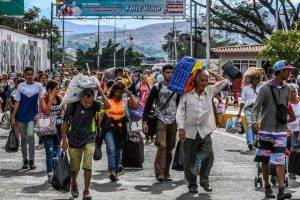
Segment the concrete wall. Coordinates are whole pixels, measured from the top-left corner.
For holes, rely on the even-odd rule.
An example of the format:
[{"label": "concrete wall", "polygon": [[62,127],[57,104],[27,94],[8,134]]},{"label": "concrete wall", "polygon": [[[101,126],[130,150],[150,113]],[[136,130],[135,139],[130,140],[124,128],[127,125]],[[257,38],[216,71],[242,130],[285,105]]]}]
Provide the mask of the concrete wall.
[{"label": "concrete wall", "polygon": [[38,38],[28,34],[26,34],[0,26],[0,72],[9,71],[9,66],[14,65],[16,66],[17,71],[21,72],[26,66],[30,66],[37,70],[45,70],[50,68],[50,62],[47,58],[47,40],[45,39]]}]

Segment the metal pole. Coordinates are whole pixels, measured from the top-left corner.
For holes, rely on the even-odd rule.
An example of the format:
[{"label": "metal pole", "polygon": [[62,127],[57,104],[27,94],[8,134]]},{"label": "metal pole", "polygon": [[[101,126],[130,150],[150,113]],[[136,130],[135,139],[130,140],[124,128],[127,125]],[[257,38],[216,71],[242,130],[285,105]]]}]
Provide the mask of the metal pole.
[{"label": "metal pole", "polygon": [[53,3],[51,3],[51,20],[50,35],[50,69],[52,73],[53,71],[53,66],[52,68],[53,63],[52,59],[53,61]]},{"label": "metal pole", "polygon": [[207,24],[206,31],[206,36],[207,34],[206,39],[206,67],[209,68],[210,68],[210,38],[211,32],[210,34],[211,29],[210,24],[211,1],[210,0],[206,0],[206,26]]},{"label": "metal pole", "polygon": [[124,61],[123,66],[125,69],[126,65],[126,49],[125,38],[126,30],[125,32],[126,28],[126,27],[124,24],[124,31],[123,38],[124,48],[124,52],[122,53],[124,53],[123,57]]},{"label": "metal pole", "polygon": [[97,69],[100,69],[100,18],[98,15],[98,25],[97,40]]},{"label": "metal pole", "polygon": [[194,44],[194,57],[197,58],[197,4],[195,4],[194,13],[194,18],[195,22],[194,27],[194,41],[195,39]]},{"label": "metal pole", "polygon": [[178,57],[177,52],[177,33],[176,29],[175,16],[173,18],[173,23],[174,37],[174,51],[175,57],[174,55],[175,63],[177,62],[177,55]]},{"label": "metal pole", "polygon": [[62,50],[61,55],[62,59],[61,57],[61,63],[64,64],[65,60],[64,56],[65,42],[65,17],[63,14],[63,18],[62,31]]},{"label": "metal pole", "polygon": [[275,16],[276,14],[275,19],[275,24],[276,22],[275,27],[275,31],[278,31],[279,21],[279,10],[278,6],[279,8],[278,4],[278,0],[275,0]]},{"label": "metal pole", "polygon": [[[114,20],[114,47],[116,44],[116,17]],[[114,48],[114,67],[116,67],[116,48]]]},{"label": "metal pole", "polygon": [[192,9],[192,0],[190,0],[190,56],[193,57],[193,24]]}]

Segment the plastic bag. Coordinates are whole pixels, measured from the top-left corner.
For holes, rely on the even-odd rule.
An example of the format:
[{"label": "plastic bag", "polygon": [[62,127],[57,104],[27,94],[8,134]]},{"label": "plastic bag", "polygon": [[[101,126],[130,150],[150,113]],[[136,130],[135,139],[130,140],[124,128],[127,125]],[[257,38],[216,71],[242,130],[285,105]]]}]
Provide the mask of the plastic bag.
[{"label": "plastic bag", "polygon": [[178,171],[182,171],[184,170],[183,163],[183,158],[182,145],[181,141],[178,141],[176,147],[175,153],[172,165],[172,170]]},{"label": "plastic bag", "polygon": [[5,147],[5,151],[9,153],[16,152],[18,151],[19,146],[19,142],[16,136],[14,131],[12,130],[14,129],[11,129],[9,135],[9,136],[6,143]]},{"label": "plastic bag", "polygon": [[100,146],[96,144],[95,147],[94,153],[93,156],[94,161],[98,161],[102,159],[102,155],[101,146]]},{"label": "plastic bag", "polygon": [[130,114],[130,118],[132,122],[137,122],[141,120],[143,116],[143,108],[141,106],[137,106],[139,107],[135,110],[131,109],[129,109]]},{"label": "plastic bag", "polygon": [[251,84],[251,78],[254,76],[258,76],[256,75],[263,76],[264,74],[265,73],[263,68],[251,67],[249,68],[248,68],[246,72],[245,72],[243,77],[242,84],[244,86]]},{"label": "plastic bag", "polygon": [[8,130],[10,129],[10,118],[9,113],[6,112],[6,114],[5,112],[1,119],[0,126],[0,128]]},{"label": "plastic bag", "polygon": [[233,118],[228,119],[226,125],[225,131],[231,133],[238,133],[242,132],[243,127],[242,126],[242,121],[241,117],[240,119],[236,117],[231,117]]},{"label": "plastic bag", "polygon": [[71,180],[70,171],[70,167],[67,154],[63,152],[62,153],[60,159],[59,159],[55,169],[54,172],[51,184],[54,189],[63,192],[69,192],[70,190],[70,184]]},{"label": "plastic bag", "polygon": [[96,77],[92,77],[85,76],[81,74],[77,74],[79,75],[74,76],[70,82],[67,90],[62,101],[62,104],[71,103],[78,101],[80,98],[80,93],[83,89],[87,88],[91,88],[96,90],[96,88],[100,86],[100,84]]}]

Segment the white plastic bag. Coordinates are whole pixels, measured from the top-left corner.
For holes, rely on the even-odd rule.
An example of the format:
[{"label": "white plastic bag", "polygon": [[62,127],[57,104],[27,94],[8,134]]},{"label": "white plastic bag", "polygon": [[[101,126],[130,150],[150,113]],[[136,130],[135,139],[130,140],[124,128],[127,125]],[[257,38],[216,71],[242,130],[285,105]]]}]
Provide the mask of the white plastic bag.
[{"label": "white plastic bag", "polygon": [[100,86],[100,84],[96,77],[92,77],[81,75],[83,74],[79,74],[75,76],[74,76],[70,82],[66,93],[62,101],[62,104],[72,103],[78,101],[80,98],[80,94],[83,89],[87,88],[91,88],[95,90]]}]

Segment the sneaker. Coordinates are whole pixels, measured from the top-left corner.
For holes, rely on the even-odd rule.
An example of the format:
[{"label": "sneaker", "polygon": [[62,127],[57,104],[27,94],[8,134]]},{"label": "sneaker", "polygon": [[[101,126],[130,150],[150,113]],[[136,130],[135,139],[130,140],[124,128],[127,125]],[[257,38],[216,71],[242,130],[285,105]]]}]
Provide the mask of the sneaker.
[{"label": "sneaker", "polygon": [[89,192],[89,190],[84,190],[83,192],[83,196],[82,200],[91,200],[92,198]]},{"label": "sneaker", "polygon": [[78,187],[77,186],[77,182],[76,181],[72,182],[74,181],[70,182],[72,183],[71,188],[71,194],[73,198],[78,198],[79,194]]},{"label": "sneaker", "polygon": [[164,179],[164,181],[172,181],[172,177],[171,179],[170,174],[165,174]]},{"label": "sneaker", "polygon": [[161,182],[165,180],[165,179],[164,175],[158,175],[156,179],[157,179],[158,182]]},{"label": "sneaker", "polygon": [[251,152],[253,149],[253,144],[248,144],[248,148]]},{"label": "sneaker", "polygon": [[292,173],[289,173],[289,178],[292,179],[296,179],[296,175]]},{"label": "sneaker", "polygon": [[276,196],[271,187],[271,185],[266,185],[265,188],[265,198],[276,198]]},{"label": "sneaker", "polygon": [[124,169],[122,165],[118,165],[117,172],[118,174],[122,174],[123,170]]},{"label": "sneaker", "polygon": [[292,194],[288,192],[286,192],[284,188],[279,188],[279,191],[277,195],[277,200],[291,199],[292,198]]},{"label": "sneaker", "polygon": [[29,163],[29,167],[32,171],[32,169],[36,169],[36,167],[33,160],[30,160]]},{"label": "sneaker", "polygon": [[24,160],[23,163],[22,169],[28,169],[28,160]]},{"label": "sneaker", "polygon": [[109,176],[109,179],[113,182],[119,181],[118,180],[118,179],[115,173],[111,173]]}]

